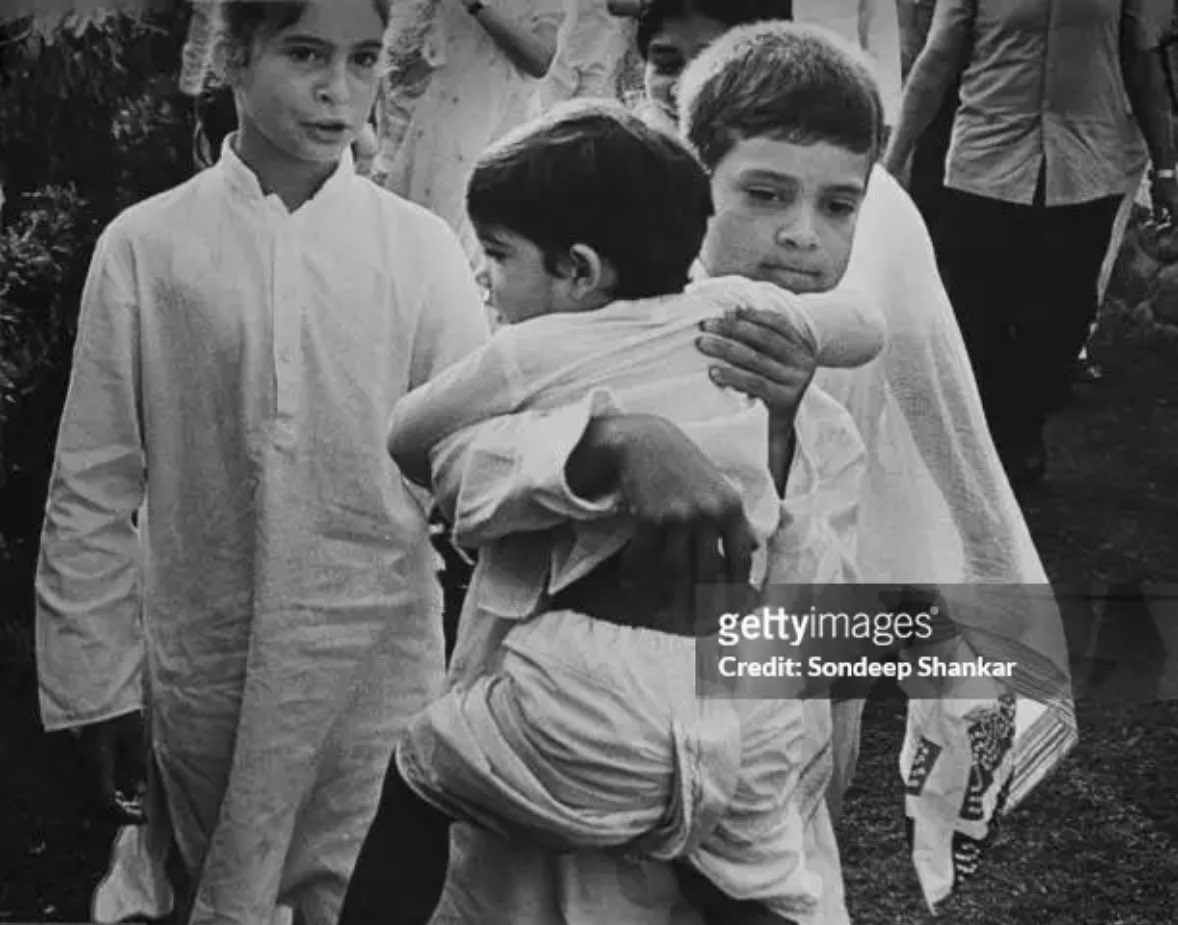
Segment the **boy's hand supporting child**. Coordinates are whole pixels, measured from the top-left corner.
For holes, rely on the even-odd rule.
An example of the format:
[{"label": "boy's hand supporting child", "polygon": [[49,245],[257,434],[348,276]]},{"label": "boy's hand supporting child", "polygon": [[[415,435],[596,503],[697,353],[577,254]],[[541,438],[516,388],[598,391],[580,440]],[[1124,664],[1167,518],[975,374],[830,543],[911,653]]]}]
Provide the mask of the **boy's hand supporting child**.
[{"label": "boy's hand supporting child", "polygon": [[[691,440],[669,422],[649,415],[617,415],[594,418],[568,460],[565,473],[571,490],[586,499],[617,488],[639,530],[624,555],[624,569],[637,586],[661,588],[660,598],[676,601],[669,610],[692,620],[695,585],[720,582],[747,583],[756,539],[745,516],[740,494]],[[686,625],[676,630],[690,636],[700,628]]]}]

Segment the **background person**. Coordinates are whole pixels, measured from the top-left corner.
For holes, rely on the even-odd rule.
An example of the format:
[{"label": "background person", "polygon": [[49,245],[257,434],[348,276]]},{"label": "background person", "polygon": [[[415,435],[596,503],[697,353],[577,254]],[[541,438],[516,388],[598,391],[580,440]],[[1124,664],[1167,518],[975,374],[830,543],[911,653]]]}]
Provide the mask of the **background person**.
[{"label": "background person", "polygon": [[938,0],[928,42],[910,74],[900,118],[885,160],[890,171],[902,176],[915,145],[958,78],[962,83],[946,170],[950,215],[939,250],[949,292],[969,350],[991,430],[1012,480],[1025,485],[1039,480],[1047,469],[1043,431],[1054,395],[1059,393],[1096,313],[1097,283],[1118,207],[1147,159],[1143,137],[1159,174],[1154,193],[1167,204],[1178,205],[1168,113],[1149,62],[1159,43],[1159,28],[1146,0]]},{"label": "background person", "polygon": [[535,93],[548,73],[557,51],[557,34],[566,11],[564,0],[403,0],[395,5],[390,30],[389,67],[377,105],[377,132],[381,147],[374,164],[374,178],[387,188],[441,216],[457,234],[473,265],[478,255],[477,240],[465,214],[464,193],[474,163],[486,146],[530,117]]}]

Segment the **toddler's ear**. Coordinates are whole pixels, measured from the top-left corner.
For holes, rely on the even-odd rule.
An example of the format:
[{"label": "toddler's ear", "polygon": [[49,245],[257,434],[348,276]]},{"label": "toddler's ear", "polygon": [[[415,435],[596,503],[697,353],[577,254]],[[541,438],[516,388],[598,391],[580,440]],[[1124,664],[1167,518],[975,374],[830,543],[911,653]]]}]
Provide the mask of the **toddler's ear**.
[{"label": "toddler's ear", "polygon": [[617,282],[617,275],[612,263],[591,246],[583,244],[575,244],[568,253],[564,268],[566,278],[571,283],[576,293],[581,294],[604,291],[612,291]]}]

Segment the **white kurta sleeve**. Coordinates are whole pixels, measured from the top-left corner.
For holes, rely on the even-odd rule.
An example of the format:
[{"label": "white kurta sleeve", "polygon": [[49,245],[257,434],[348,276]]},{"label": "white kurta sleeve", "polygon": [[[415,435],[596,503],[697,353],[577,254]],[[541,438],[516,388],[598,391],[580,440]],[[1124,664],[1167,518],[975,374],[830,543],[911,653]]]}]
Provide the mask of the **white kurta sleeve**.
[{"label": "white kurta sleeve", "polygon": [[519,378],[503,336],[511,331],[500,331],[491,341],[449,366],[436,377],[405,396],[395,406],[389,428],[388,449],[397,462],[411,465],[428,453],[433,446],[462,429],[513,411],[520,398]]},{"label": "white kurta sleeve", "polygon": [[142,707],[141,557],[137,531],[132,519],[144,498],[146,478],[142,430],[138,316],[129,250],[109,229],[98,242],[84,289],[69,389],[61,423],[42,536],[36,582],[36,644],[43,723],[48,731],[109,719]]},{"label": "white kurta sleeve", "polygon": [[[428,216],[421,229],[423,240],[420,257],[425,263],[421,306],[414,333],[408,382],[409,390],[419,387],[487,341],[489,334],[488,323],[478,288],[464,251],[456,236],[444,222],[434,216]],[[419,485],[429,484],[428,446],[417,446],[415,452],[400,452],[395,460],[407,478]]]},{"label": "white kurta sleeve", "polygon": [[487,341],[489,334],[487,318],[477,284],[464,251],[456,236],[443,221],[430,215],[428,224],[423,223],[422,232],[426,242],[421,250],[428,256],[421,314],[415,331],[410,366],[409,388],[416,388]]},{"label": "white kurta sleeve", "polygon": [[607,390],[595,390],[576,403],[550,412],[534,411],[500,418],[463,430],[439,444],[432,456],[435,499],[454,527],[455,539],[460,545],[479,546],[509,534],[544,529],[569,521],[591,519],[616,510],[620,501],[616,492],[594,499],[582,499],[570,490],[564,468],[593,417],[617,410]]}]

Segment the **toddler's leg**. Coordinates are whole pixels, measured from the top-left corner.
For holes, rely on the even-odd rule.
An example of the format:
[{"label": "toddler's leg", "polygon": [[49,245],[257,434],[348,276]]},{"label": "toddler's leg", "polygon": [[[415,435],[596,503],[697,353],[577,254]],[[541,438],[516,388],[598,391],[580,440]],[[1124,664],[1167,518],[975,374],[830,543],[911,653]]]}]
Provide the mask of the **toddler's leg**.
[{"label": "toddler's leg", "polygon": [[376,816],[367,834],[347,889],[338,925],[427,925],[440,900],[448,867],[450,818],[417,795],[407,784],[400,773],[395,753],[389,764]]}]

